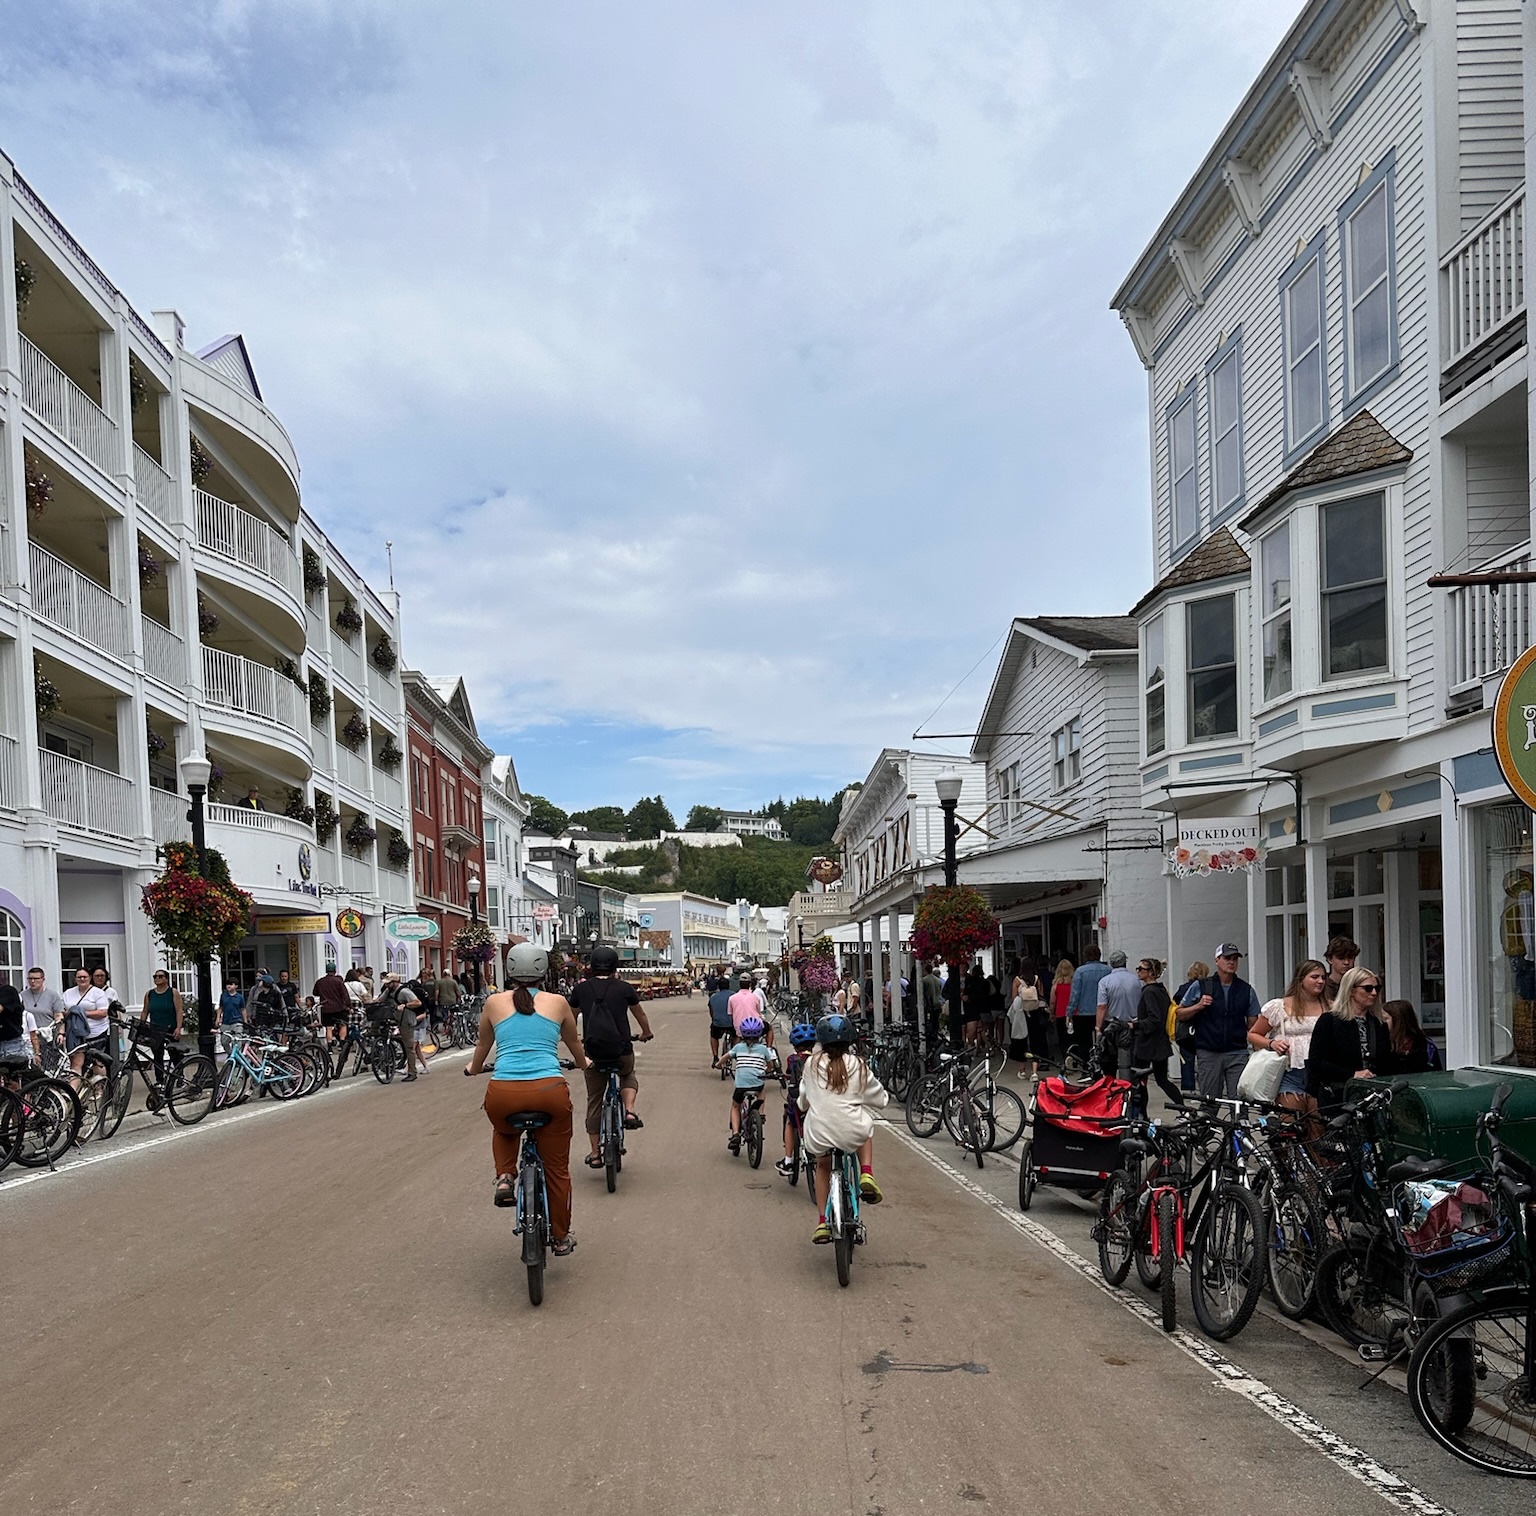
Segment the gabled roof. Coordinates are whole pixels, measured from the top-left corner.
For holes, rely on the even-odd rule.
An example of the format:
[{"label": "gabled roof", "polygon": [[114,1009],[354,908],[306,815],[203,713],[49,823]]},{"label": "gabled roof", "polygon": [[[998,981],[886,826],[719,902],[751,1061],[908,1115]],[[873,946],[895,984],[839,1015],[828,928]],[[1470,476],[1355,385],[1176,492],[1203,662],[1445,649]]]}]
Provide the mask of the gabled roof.
[{"label": "gabled roof", "polygon": [[220,372],[239,387],[246,390],[258,400],[262,398],[247,348],[240,334],[227,334],[196,353],[198,359]]},{"label": "gabled roof", "polygon": [[1135,618],[1148,604],[1167,591],[1195,584],[1248,574],[1251,560],[1227,527],[1222,526],[1172,568],[1131,610],[1130,615]]},{"label": "gabled roof", "polygon": [[1138,629],[1134,619],[1128,616],[1095,616],[1091,617],[1019,617],[1021,623],[1057,640],[1085,651],[1135,650],[1138,646]]},{"label": "gabled roof", "polygon": [[1251,510],[1247,512],[1239,524],[1244,527],[1261,516],[1285,496],[1298,490],[1406,464],[1412,459],[1412,451],[1390,434],[1369,412],[1363,410],[1321,443]]},{"label": "gabled roof", "polygon": [[414,698],[419,709],[434,719],[445,721],[460,741],[470,748],[480,768],[494,760],[495,752],[480,739],[462,677],[430,677],[409,668],[401,671],[409,705]]},{"label": "gabled roof", "polygon": [[501,787],[509,798],[515,803],[522,803],[522,794],[513,759],[510,755],[498,754],[491,761],[491,771],[494,782]]}]

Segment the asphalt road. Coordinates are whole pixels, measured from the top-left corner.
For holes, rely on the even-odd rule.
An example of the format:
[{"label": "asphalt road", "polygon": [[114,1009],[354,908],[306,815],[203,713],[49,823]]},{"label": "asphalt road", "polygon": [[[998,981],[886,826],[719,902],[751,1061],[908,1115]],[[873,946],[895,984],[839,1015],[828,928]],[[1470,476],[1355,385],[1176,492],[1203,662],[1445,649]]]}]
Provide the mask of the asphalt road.
[{"label": "asphalt road", "polygon": [[643,1117],[615,1196],[584,1168],[576,1175],[575,1256],[551,1264],[544,1306],[530,1307],[508,1212],[494,1210],[482,1082],[462,1079],[456,1054],[413,1086],[353,1088],[93,1154],[101,1160],[0,1189],[0,1251],[10,1326],[0,1377],[10,1428],[4,1477],[6,1512],[393,1513],[848,1513],[864,1516],[1003,1511],[1243,1512],[1527,1511],[1530,1487],[1486,1480],[1438,1453],[1417,1433],[1403,1396],[1290,1327],[1264,1316],[1216,1357],[1186,1335],[1168,1339],[1127,1308],[1138,1287],[1110,1295],[1072,1261],[1087,1248],[1088,1213],[1050,1192],[1022,1219],[1012,1204],[1017,1170],[996,1160],[962,1175],[948,1150],[888,1128],[877,1139],[877,1168],[886,1191],[847,1290],[837,1288],[830,1249],[809,1244],[814,1216],[803,1192],[725,1151],[726,1088],[708,1069],[702,1000],[653,1005],[658,1039],[641,1050]]}]

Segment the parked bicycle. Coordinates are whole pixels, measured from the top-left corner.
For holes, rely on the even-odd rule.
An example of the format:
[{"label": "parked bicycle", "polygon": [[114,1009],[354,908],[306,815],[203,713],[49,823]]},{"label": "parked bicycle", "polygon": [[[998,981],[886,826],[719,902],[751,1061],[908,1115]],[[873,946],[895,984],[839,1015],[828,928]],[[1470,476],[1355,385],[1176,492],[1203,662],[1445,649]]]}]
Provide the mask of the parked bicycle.
[{"label": "parked bicycle", "polygon": [[[189,1053],[140,1018],[112,1019],[113,1037],[119,1024],[128,1026],[129,1036],[121,1061],[111,1066],[99,1108],[99,1133],[104,1139],[115,1134],[130,1107],[135,1073],[141,1077],[146,1089],[145,1109],[152,1114],[164,1112],[180,1125],[194,1124],[210,1114],[217,1096],[218,1075],[213,1061],[204,1055]],[[156,1049],[161,1054],[157,1067]]]}]

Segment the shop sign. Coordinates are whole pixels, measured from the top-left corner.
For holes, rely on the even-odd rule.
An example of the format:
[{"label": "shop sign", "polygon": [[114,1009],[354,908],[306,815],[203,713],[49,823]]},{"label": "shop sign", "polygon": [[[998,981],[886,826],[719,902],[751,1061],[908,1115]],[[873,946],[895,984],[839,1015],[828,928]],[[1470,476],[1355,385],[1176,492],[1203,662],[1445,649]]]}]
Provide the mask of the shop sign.
[{"label": "shop sign", "polygon": [[301,843],[298,850],[297,859],[298,870],[301,880],[306,882],[311,879],[313,868],[313,854],[309,843]]},{"label": "shop sign", "polygon": [[1198,877],[1221,873],[1252,872],[1263,867],[1267,848],[1259,816],[1195,817],[1180,820],[1177,844],[1169,859],[1174,874],[1182,877]]},{"label": "shop sign", "polygon": [[536,903],[532,909],[533,920],[544,922],[553,920],[558,916],[557,906],[547,903]]},{"label": "shop sign", "polygon": [[365,930],[364,918],[354,909],[346,908],[336,916],[336,931],[342,936],[348,939],[354,939],[362,936]]},{"label": "shop sign", "polygon": [[299,935],[330,932],[331,928],[331,918],[329,914],[314,915],[258,916],[255,921],[255,934],[259,936],[274,935]]},{"label": "shop sign", "polygon": [[439,935],[438,925],[430,919],[420,915],[406,914],[389,919],[385,925],[385,936],[393,941],[408,942],[431,940]]},{"label": "shop sign", "polygon": [[1520,655],[1501,680],[1493,717],[1493,742],[1498,765],[1508,786],[1527,807],[1536,809],[1536,645]]}]

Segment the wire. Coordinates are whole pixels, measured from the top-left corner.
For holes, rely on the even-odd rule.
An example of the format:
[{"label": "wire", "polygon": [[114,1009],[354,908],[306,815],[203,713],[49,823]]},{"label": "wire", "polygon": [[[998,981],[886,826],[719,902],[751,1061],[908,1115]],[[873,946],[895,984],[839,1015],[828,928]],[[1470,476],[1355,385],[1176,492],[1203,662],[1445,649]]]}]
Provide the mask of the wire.
[{"label": "wire", "polygon": [[919,736],[922,726],[933,720],[938,713],[953,695],[969,678],[982,663],[987,659],[997,646],[1012,629],[1011,621],[983,653],[960,680],[952,686],[936,707],[919,724],[913,735],[912,740],[920,740]]}]

